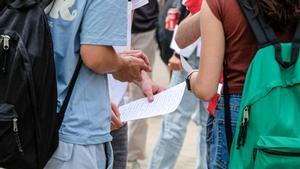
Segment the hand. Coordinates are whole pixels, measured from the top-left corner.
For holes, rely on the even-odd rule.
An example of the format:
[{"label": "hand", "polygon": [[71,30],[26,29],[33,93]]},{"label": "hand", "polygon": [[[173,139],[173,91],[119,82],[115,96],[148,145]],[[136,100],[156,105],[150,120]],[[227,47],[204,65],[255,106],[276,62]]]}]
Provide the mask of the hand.
[{"label": "hand", "polygon": [[147,72],[151,72],[151,69],[149,61],[147,57],[143,52],[136,50],[130,50],[123,52],[119,53],[119,55],[122,59],[124,63],[123,64],[122,68],[118,71],[113,73],[114,78],[120,81],[126,82],[124,81],[131,82],[135,80],[140,81],[142,80],[141,70],[142,71],[143,70]]},{"label": "hand", "polygon": [[147,73],[143,71],[142,74],[142,80],[140,81],[135,81],[135,84],[139,86],[142,91],[147,98],[149,102],[153,102],[154,98],[153,96],[156,94],[157,94],[163,91],[164,89],[163,87],[159,86],[153,82],[151,78],[149,77]]},{"label": "hand", "polygon": [[149,66],[150,66],[150,62],[148,58],[144,53],[142,50],[125,50],[125,51],[118,53],[121,55],[129,55],[134,56],[134,57],[143,59],[145,63]]},{"label": "hand", "polygon": [[174,71],[178,71],[182,70],[182,65],[181,60],[174,55],[169,59],[169,61],[168,66],[170,70]]},{"label": "hand", "polygon": [[118,106],[116,104],[112,103],[111,104],[112,112],[111,127],[111,131],[118,129],[124,126],[124,123],[122,123],[120,117],[120,113],[118,109]]}]

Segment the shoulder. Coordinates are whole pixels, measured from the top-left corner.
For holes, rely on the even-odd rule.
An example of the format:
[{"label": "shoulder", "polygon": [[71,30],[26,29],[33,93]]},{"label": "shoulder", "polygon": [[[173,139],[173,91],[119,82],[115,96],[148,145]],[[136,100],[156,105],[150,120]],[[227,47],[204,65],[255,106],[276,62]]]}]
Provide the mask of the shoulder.
[{"label": "shoulder", "polygon": [[127,39],[126,40],[127,28],[127,12],[128,0],[89,0],[89,4],[85,8],[83,19],[81,23],[80,36],[81,44],[107,45],[111,45],[122,46],[126,45]]},{"label": "shoulder", "polygon": [[208,6],[215,16],[220,20],[222,20],[225,11],[224,11],[226,3],[227,3],[231,0],[227,0],[227,2],[224,1],[226,0],[206,0]]}]

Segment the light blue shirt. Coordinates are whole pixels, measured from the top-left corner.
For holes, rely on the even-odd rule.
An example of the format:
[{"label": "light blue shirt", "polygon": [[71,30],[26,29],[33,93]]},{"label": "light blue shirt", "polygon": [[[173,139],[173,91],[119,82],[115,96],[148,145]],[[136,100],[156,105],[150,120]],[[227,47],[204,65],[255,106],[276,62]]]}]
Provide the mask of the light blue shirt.
[{"label": "light blue shirt", "polygon": [[[57,0],[48,16],[48,20],[50,25],[54,45],[58,92],[58,110],[60,109],[67,92],[67,87],[74,72],[79,57],[81,44],[105,45],[110,46],[114,45],[125,46],[127,41],[126,37],[127,25],[127,0]],[[106,142],[111,141],[110,131],[111,109],[106,74],[97,74],[83,65],[72,94],[65,116],[64,120],[59,132],[61,141],[74,144],[88,145],[89,144],[100,144]]]}]

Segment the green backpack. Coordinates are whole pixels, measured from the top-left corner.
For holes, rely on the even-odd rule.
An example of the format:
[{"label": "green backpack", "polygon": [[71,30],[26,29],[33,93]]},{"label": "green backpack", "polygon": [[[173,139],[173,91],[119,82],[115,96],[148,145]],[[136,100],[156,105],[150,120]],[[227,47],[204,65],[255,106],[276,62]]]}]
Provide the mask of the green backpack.
[{"label": "green backpack", "polygon": [[300,61],[299,57],[300,37],[300,25],[299,23],[292,43],[280,43],[273,30],[264,20],[262,16],[254,17],[256,0],[239,0],[241,8],[255,36],[259,48],[248,70],[245,81],[236,132],[231,149],[230,164],[229,169],[300,169]]}]

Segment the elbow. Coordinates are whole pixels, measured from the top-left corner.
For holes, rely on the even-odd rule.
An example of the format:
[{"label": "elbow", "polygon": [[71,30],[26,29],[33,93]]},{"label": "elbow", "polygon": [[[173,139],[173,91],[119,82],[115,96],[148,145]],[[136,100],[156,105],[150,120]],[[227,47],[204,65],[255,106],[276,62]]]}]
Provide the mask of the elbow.
[{"label": "elbow", "polygon": [[110,57],[103,57],[111,54],[107,52],[106,52],[105,48],[102,48],[98,46],[84,45],[82,45],[80,49],[80,55],[85,66],[96,73],[100,74],[107,73],[111,70],[109,69],[112,61],[105,59],[108,58]]},{"label": "elbow", "polygon": [[175,39],[177,46],[181,49],[183,49],[187,47],[189,45],[185,44],[183,44],[185,43],[181,41],[179,37],[178,39],[176,35]]},{"label": "elbow", "polygon": [[86,67],[94,71],[96,71],[98,67],[99,64],[97,60],[95,60],[90,57],[87,56],[89,55],[81,54],[81,57],[83,62]]},{"label": "elbow", "polygon": [[181,35],[183,35],[182,24],[180,24],[175,35],[175,41],[177,45],[180,49],[183,49],[189,45],[187,45],[185,44],[184,40],[184,36]]},{"label": "elbow", "polygon": [[93,53],[90,51],[94,51],[89,49],[92,47],[84,45],[86,46],[81,46],[80,52],[80,56],[85,66],[90,69],[94,71],[96,70],[98,66],[96,65],[99,65],[98,60],[95,59],[95,57],[93,57]]},{"label": "elbow", "polygon": [[217,93],[216,89],[214,89],[210,87],[204,87],[200,85],[198,85],[195,89],[193,93],[194,93],[194,95],[204,101],[208,101],[207,102],[212,100],[215,96]]},{"label": "elbow", "polygon": [[175,41],[177,45],[180,49],[182,49],[186,48],[189,44],[186,44],[182,38],[180,36],[178,32],[177,33],[175,36]]}]

